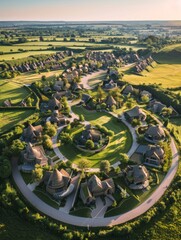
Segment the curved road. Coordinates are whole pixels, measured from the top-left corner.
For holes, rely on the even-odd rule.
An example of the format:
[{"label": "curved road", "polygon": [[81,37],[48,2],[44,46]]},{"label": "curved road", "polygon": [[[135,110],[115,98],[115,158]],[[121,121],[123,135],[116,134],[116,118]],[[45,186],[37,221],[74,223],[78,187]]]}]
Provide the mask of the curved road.
[{"label": "curved road", "polygon": [[118,216],[103,218],[97,218],[99,217],[91,218],[86,218],[74,216],[68,214],[60,210],[55,209],[48,205],[37,197],[27,186],[24,181],[18,169],[17,161],[12,161],[13,171],[13,177],[16,184],[21,192],[28,201],[37,209],[41,212],[56,220],[69,224],[79,226],[99,227],[116,225],[124,223],[137,217],[144,213],[156,203],[162,196],[173,179],[177,171],[179,159],[179,155],[174,142],[173,138],[171,138],[171,142],[172,156],[173,157],[171,167],[162,182],[159,186],[149,198],[143,203],[137,207],[130,211]]},{"label": "curved road", "polygon": [[[28,188],[23,179],[18,168],[17,161],[15,160],[12,161],[13,172],[12,173],[14,180],[19,189],[26,199],[37,209],[41,212],[54,219],[65,223],[78,226],[91,227],[98,227],[111,226],[121,224],[131,220],[141,215],[147,211],[161,198],[173,179],[177,171],[178,166],[179,162],[179,155],[173,138],[171,138],[171,144],[170,144],[172,152],[172,162],[171,166],[164,179],[158,187],[148,199],[137,207],[130,211],[120,215],[106,218],[101,217],[87,218],[75,216],[70,215],[61,209],[58,210],[48,205],[40,199]],[[128,152],[130,156],[133,150],[133,149],[137,147],[137,144]],[[131,128],[131,132],[134,140],[135,136],[133,131]],[[54,143],[55,145],[56,138],[55,136]],[[126,124],[129,128],[131,127],[127,124]],[[122,118],[122,119],[124,123],[124,118]],[[61,128],[58,130],[61,131]]]}]

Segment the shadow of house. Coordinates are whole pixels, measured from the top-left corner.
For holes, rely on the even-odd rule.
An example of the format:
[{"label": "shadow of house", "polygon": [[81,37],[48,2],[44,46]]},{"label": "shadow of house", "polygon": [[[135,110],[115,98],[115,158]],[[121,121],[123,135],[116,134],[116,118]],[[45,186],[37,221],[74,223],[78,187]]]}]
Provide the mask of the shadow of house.
[{"label": "shadow of house", "polygon": [[157,125],[150,125],[146,131],[144,136],[145,140],[147,140],[149,142],[153,143],[157,143],[157,142],[165,140],[166,135],[165,134],[164,130],[161,126]]},{"label": "shadow of house", "polygon": [[112,178],[107,179],[103,181],[102,181],[95,175],[93,175],[88,181],[81,184],[80,189],[80,196],[83,202],[83,203],[88,205],[93,202],[94,202],[96,197],[102,196],[106,196],[115,192],[115,187],[114,182]]}]

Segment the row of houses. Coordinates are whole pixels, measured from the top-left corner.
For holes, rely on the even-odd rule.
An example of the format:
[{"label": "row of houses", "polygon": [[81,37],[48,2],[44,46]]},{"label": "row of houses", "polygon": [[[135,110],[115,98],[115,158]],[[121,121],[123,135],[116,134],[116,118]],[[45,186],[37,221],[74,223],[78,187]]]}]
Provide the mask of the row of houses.
[{"label": "row of houses", "polygon": [[35,61],[32,60],[31,62],[26,62],[22,64],[11,66],[13,65],[9,65],[9,70],[12,71],[18,71],[22,73],[25,72],[33,71],[37,69],[45,69],[46,67],[46,65],[50,65],[51,70],[56,70],[66,66],[66,63],[60,63],[59,61],[64,59],[64,58],[68,56],[72,56],[73,54],[73,52],[71,51],[63,51],[61,52],[57,52],[56,54],[48,56],[47,58],[43,60],[39,60],[34,57],[35,59]]},{"label": "row of houses", "polygon": [[151,65],[153,61],[154,61],[152,57],[151,56],[147,58],[142,60],[137,63],[134,69],[136,73],[139,73],[146,69],[147,67]]}]

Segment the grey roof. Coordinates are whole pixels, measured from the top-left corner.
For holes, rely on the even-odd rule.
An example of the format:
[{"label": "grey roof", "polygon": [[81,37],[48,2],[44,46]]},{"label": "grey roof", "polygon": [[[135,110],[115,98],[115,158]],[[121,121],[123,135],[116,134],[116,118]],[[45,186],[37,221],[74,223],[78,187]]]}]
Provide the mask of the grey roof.
[{"label": "grey roof", "polygon": [[126,111],[125,113],[131,118],[139,117],[143,117],[146,118],[146,115],[143,111],[139,106],[136,106],[130,110]]},{"label": "grey roof", "polygon": [[164,130],[161,126],[157,125],[150,125],[145,133],[145,134],[153,137],[154,138],[160,138],[165,137],[165,134]]}]

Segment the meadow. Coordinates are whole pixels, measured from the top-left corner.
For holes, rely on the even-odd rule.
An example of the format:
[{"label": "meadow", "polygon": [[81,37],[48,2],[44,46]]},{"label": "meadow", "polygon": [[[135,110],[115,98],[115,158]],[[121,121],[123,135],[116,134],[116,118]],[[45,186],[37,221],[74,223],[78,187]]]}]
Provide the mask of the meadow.
[{"label": "meadow", "polygon": [[141,75],[137,75],[129,73],[129,70],[127,70],[123,73],[125,74],[123,79],[131,84],[139,85],[140,84],[145,84],[147,85],[157,83],[155,84],[160,84],[165,88],[173,88],[180,87],[181,85],[181,74],[180,65],[178,64],[157,64],[154,68],[150,68],[150,70],[149,72],[145,70],[143,71]]}]

